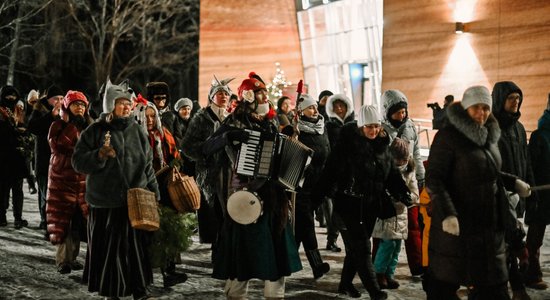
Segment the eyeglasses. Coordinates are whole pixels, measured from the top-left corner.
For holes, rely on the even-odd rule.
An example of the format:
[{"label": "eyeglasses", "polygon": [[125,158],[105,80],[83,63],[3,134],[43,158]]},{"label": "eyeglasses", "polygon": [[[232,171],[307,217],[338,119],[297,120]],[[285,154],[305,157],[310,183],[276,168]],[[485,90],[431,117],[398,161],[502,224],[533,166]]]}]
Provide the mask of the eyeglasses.
[{"label": "eyeglasses", "polygon": [[153,99],[156,100],[160,101],[161,100],[166,100],[167,98],[167,96],[154,96]]},{"label": "eyeglasses", "polygon": [[86,105],[84,102],[83,102],[78,101],[76,102],[71,103],[71,106],[74,106],[72,105],[77,106],[84,107],[85,109]]}]

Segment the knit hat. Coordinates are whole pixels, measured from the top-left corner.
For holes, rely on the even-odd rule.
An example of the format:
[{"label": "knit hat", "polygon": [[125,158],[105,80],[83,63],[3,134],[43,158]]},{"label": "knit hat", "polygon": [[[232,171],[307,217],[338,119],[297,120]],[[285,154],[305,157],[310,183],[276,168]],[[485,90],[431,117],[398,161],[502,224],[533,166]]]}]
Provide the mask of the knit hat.
[{"label": "knit hat", "polygon": [[392,142],[390,146],[390,151],[392,155],[393,158],[397,160],[403,160],[408,159],[410,155],[409,148],[409,142],[406,140],[396,137]]},{"label": "knit hat", "polygon": [[65,94],[65,92],[59,87],[55,85],[53,85],[49,87],[46,92],[45,98],[48,99],[55,96],[64,96]]},{"label": "knit hat", "polygon": [[170,97],[168,84],[164,82],[150,82],[146,84],[147,94],[147,98],[149,101],[153,101],[154,99],[153,100],[154,95],[166,95],[167,99],[166,99],[168,104],[169,103]]},{"label": "knit hat", "polygon": [[463,96],[461,103],[462,106],[465,110],[471,106],[478,104],[484,104],[488,105],[491,110],[492,106],[492,99],[491,95],[489,91],[486,87],[482,86],[473,86],[466,89]]},{"label": "knit hat", "polygon": [[175,112],[179,112],[180,109],[185,106],[189,106],[192,111],[193,105],[193,103],[191,99],[187,98],[181,98],[175,103],[174,108]]},{"label": "knit hat", "polygon": [[372,124],[381,124],[381,120],[380,115],[377,108],[375,106],[371,105],[365,105],[360,108],[357,124],[358,127],[361,127],[365,125]]},{"label": "knit hat", "polygon": [[404,93],[398,90],[394,89],[389,89],[391,90],[386,90],[383,94],[381,98],[381,103],[382,101],[384,109],[386,112],[385,116],[389,121],[392,115],[399,110],[404,108],[407,109],[408,100]]},{"label": "knit hat", "polygon": [[212,80],[211,87],[209,93],[209,101],[213,101],[215,94],[220,91],[224,91],[231,96],[232,92],[228,85],[231,81],[235,79],[236,78],[228,78],[220,80],[217,79],[215,75],[214,76],[214,80]]},{"label": "knit hat", "polygon": [[110,79],[108,79],[105,86],[105,91],[103,101],[103,112],[108,113],[113,111],[116,100],[121,98],[126,99],[133,101],[134,96],[134,92],[128,85],[127,81],[123,82],[119,85],[115,85],[111,83]]},{"label": "knit hat", "polygon": [[69,90],[65,96],[63,100],[63,105],[64,109],[68,110],[70,105],[74,102],[79,101],[84,102],[87,108],[89,103],[86,97],[82,92],[78,91]]},{"label": "knit hat", "polygon": [[298,109],[301,111],[312,105],[313,105],[317,106],[317,102],[309,95],[307,94],[303,94],[300,96],[300,100],[298,102]]},{"label": "knit hat", "polygon": [[[238,94],[240,99],[243,99],[243,92],[246,91],[252,91],[254,92],[258,90],[265,89],[266,89],[266,86],[263,80],[254,72],[250,72],[248,77],[250,78],[243,80],[241,84],[238,89]],[[250,99],[249,98],[249,102],[253,102],[255,100],[250,101]]]}]

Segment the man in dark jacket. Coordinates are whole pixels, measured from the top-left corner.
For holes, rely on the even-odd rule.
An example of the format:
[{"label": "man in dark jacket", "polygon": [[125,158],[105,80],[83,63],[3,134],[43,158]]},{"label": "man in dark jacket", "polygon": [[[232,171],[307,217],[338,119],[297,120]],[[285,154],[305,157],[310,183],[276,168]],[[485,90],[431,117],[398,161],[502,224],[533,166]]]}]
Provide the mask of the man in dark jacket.
[{"label": "man in dark jacket", "polygon": [[40,99],[33,107],[33,111],[29,119],[28,126],[28,130],[36,136],[35,153],[36,168],[35,173],[38,186],[38,194],[39,210],[41,218],[40,229],[46,229],[46,212],[45,214],[48,179],[48,173],[51,151],[47,138],[50,127],[54,120],[59,119],[59,115],[62,105],[62,101],[65,94],[59,87],[53,85],[48,88],[45,96]]},{"label": "man in dark jacket", "polygon": [[5,86],[0,89],[0,136],[2,140],[0,148],[0,227],[7,226],[6,212],[9,205],[10,191],[12,192],[12,199],[14,222],[14,227],[18,229],[29,224],[22,218],[23,200],[23,189],[22,191],[23,178],[27,177],[29,173],[26,162],[22,144],[22,137],[25,130],[23,122],[25,113],[21,106],[16,105],[20,98],[19,92],[12,86]]},{"label": "man in dark jacket", "polygon": [[[532,185],[534,182],[531,164],[529,156],[525,127],[518,121],[521,115],[520,108],[523,101],[523,97],[521,89],[513,82],[509,81],[503,81],[495,83],[492,93],[492,112],[498,121],[501,131],[501,136],[498,143],[499,148],[502,159],[502,171],[517,176],[521,179]],[[518,223],[518,229],[514,232],[508,232],[506,237],[509,248],[508,259],[510,283],[514,294],[521,299],[528,299],[524,296],[521,298],[520,295],[525,295],[525,287],[521,279],[518,267],[516,256],[519,256],[521,265],[527,265],[527,253],[523,239],[525,235],[522,225]],[[525,210],[525,199],[519,197],[516,193],[509,196],[518,202],[516,209],[518,217],[521,218]],[[528,200],[535,201],[535,194]]]}]

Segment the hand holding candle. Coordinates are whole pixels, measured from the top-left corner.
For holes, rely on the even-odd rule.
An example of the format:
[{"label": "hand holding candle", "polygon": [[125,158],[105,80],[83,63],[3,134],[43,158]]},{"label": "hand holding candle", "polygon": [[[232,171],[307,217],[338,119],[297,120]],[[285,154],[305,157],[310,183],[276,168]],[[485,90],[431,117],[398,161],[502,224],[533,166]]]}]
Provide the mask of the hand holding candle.
[{"label": "hand holding candle", "polygon": [[108,158],[112,158],[116,157],[116,153],[114,149],[110,144],[111,135],[109,130],[105,135],[104,143],[102,147],[99,149],[98,156],[101,160],[107,160]]}]

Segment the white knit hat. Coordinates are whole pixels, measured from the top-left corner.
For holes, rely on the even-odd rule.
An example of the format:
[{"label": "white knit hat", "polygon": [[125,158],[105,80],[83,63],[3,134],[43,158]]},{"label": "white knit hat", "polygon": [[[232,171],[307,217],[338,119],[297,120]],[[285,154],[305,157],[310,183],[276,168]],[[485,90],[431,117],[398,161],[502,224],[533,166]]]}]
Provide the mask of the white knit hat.
[{"label": "white knit hat", "polygon": [[357,124],[358,127],[362,127],[362,126],[370,124],[381,124],[381,120],[380,115],[377,108],[375,106],[371,105],[365,105],[360,108],[359,113]]},{"label": "white knit hat", "polygon": [[298,109],[301,111],[312,105],[316,105],[317,107],[317,103],[310,95],[306,94],[302,94],[300,97],[301,101],[299,101],[298,105]]},{"label": "white knit hat", "polygon": [[487,88],[483,86],[473,86],[466,89],[463,95],[461,103],[464,109],[466,109],[473,105],[480,104],[484,104],[488,105],[491,110],[492,104],[492,99],[491,94]]}]

